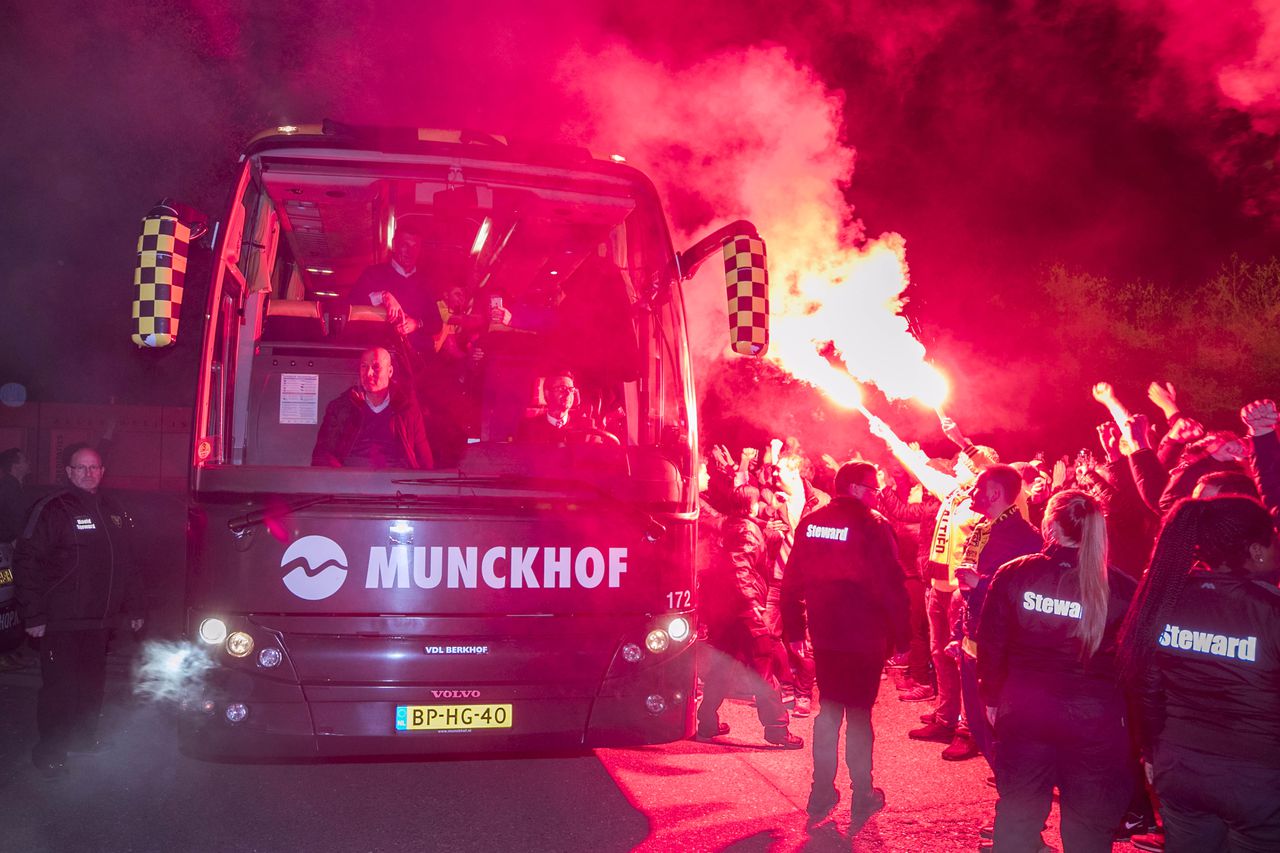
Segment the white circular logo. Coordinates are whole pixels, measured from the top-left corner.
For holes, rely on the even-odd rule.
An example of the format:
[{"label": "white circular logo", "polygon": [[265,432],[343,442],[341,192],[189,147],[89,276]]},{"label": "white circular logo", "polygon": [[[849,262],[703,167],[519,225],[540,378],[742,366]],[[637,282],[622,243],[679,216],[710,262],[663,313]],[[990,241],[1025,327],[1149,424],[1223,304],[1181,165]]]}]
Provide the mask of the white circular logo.
[{"label": "white circular logo", "polygon": [[287,571],[282,580],[286,587],[297,597],[312,601],[328,598],[338,591],[346,579],[348,562],[345,554],[339,545],[326,537],[317,535],[308,535],[297,540],[288,547],[281,560],[281,568]]}]

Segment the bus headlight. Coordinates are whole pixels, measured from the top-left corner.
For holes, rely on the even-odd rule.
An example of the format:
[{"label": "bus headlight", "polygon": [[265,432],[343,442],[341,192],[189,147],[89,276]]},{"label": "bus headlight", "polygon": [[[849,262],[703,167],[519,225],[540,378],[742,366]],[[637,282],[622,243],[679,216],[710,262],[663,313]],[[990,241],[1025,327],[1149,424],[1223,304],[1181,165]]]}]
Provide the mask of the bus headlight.
[{"label": "bus headlight", "polygon": [[254,643],[252,637],[244,632],[238,631],[231,634],[226,641],[226,651],[234,657],[239,658],[247,657],[253,651]]},{"label": "bus headlight", "polygon": [[666,629],[672,641],[679,643],[685,641],[690,636],[691,628],[689,621],[683,617],[677,616],[671,620]]},{"label": "bus headlight", "polygon": [[667,632],[659,627],[650,631],[646,637],[645,644],[649,651],[656,654],[666,651],[670,644],[670,637]]},{"label": "bus headlight", "polygon": [[637,663],[644,657],[644,653],[640,646],[634,643],[625,643],[622,648],[622,656],[625,661],[629,663]]},{"label": "bus headlight", "polygon": [[665,698],[658,694],[652,694],[647,696],[645,702],[646,710],[653,715],[658,715],[662,713],[666,710],[667,704]]},{"label": "bus headlight", "polygon": [[227,633],[227,626],[221,619],[215,618],[207,618],[201,622],[198,632],[201,640],[212,645],[220,644],[226,639]]},{"label": "bus headlight", "polygon": [[265,668],[272,668],[277,666],[282,662],[283,656],[280,650],[271,646],[261,649],[258,655],[258,664]]},{"label": "bus headlight", "polygon": [[240,723],[247,717],[248,711],[247,706],[241,703],[234,703],[227,706],[225,710],[225,718],[232,723]]}]

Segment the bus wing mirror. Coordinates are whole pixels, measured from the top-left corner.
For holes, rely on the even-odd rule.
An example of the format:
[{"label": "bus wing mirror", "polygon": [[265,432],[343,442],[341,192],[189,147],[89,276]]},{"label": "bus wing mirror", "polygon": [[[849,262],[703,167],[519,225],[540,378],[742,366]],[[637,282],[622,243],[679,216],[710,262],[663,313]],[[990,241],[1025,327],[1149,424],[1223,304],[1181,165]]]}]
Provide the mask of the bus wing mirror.
[{"label": "bus wing mirror", "polygon": [[197,211],[166,199],[156,204],[143,219],[137,247],[137,258],[134,277],[134,298],[132,306],[133,329],[132,340],[139,347],[158,348],[170,346],[177,340],[184,282],[191,242],[204,234],[207,229],[207,219]]},{"label": "bus wing mirror", "polygon": [[682,280],[690,278],[698,266],[718,248],[723,252],[731,348],[737,353],[752,356],[762,356],[767,352],[769,340],[769,293],[766,248],[754,225],[746,220],[739,220],[712,233],[678,256],[677,261]]}]

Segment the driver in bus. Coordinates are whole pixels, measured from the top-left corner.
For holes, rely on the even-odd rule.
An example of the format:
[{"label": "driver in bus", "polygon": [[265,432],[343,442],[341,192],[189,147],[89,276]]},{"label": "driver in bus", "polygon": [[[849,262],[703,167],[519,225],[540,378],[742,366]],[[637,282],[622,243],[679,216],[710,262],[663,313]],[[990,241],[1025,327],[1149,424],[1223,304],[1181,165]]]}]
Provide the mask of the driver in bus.
[{"label": "driver in bus", "polygon": [[422,415],[412,394],[402,388],[391,386],[394,369],[389,351],[381,346],[363,351],[360,358],[357,384],[330,402],[326,408],[312,455],[312,466],[429,469],[434,466],[432,450],[427,438]]},{"label": "driver in bus", "polygon": [[548,374],[542,384],[546,406],[536,413],[525,417],[519,425],[515,438],[516,442],[563,445],[570,442],[581,441],[594,430],[589,418],[580,411],[575,411],[582,399],[572,373],[566,370]]}]

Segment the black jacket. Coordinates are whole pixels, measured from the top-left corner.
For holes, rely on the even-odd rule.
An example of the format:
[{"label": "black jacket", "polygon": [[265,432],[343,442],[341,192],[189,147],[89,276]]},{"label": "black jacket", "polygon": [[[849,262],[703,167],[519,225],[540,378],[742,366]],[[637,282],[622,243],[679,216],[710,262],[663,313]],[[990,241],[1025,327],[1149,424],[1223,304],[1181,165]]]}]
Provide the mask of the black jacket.
[{"label": "black jacket", "polygon": [[806,627],[815,648],[881,658],[909,643],[908,599],[903,568],[899,562],[895,534],[889,521],[859,501],[849,497],[838,497],[826,506],[811,513],[800,523],[781,588],[784,634],[790,641],[804,638]]},{"label": "black jacket", "polygon": [[[371,413],[359,386],[355,386],[328,403],[311,458],[313,466],[341,467],[354,447],[365,419]],[[426,435],[423,417],[412,395],[394,387],[391,394],[392,426],[410,468],[417,469],[430,469],[434,467],[433,454]]]},{"label": "black jacket", "polygon": [[1082,641],[1075,635],[1084,611],[1079,592],[1078,550],[1051,544],[1042,553],[1017,559],[1002,566],[996,573],[985,596],[977,629],[977,671],[980,695],[985,706],[997,706],[1005,684],[1013,682],[1039,687],[1067,702],[1073,697],[1120,697],[1115,666],[1116,637],[1137,585],[1114,568],[1108,572],[1110,591],[1106,624],[1102,642],[1092,656],[1082,660]]},{"label": "black jacket", "polygon": [[1140,684],[1141,730],[1148,757],[1155,743],[1163,741],[1207,752],[1280,767],[1280,590],[1272,584],[1197,568],[1193,572],[1156,639],[1156,650]]},{"label": "black jacket", "polygon": [[136,619],[144,615],[141,577],[134,560],[133,521],[121,505],[109,495],[93,494],[67,487],[38,502],[15,548],[14,567],[20,610],[27,628],[46,625],[52,630],[79,630],[114,626],[122,612]]},{"label": "black jacket", "polygon": [[699,597],[702,617],[710,624],[720,625],[742,619],[754,637],[768,634],[763,618],[768,590],[769,551],[764,534],[753,520],[739,516],[730,516],[723,519],[719,547],[710,565],[701,575]]}]

